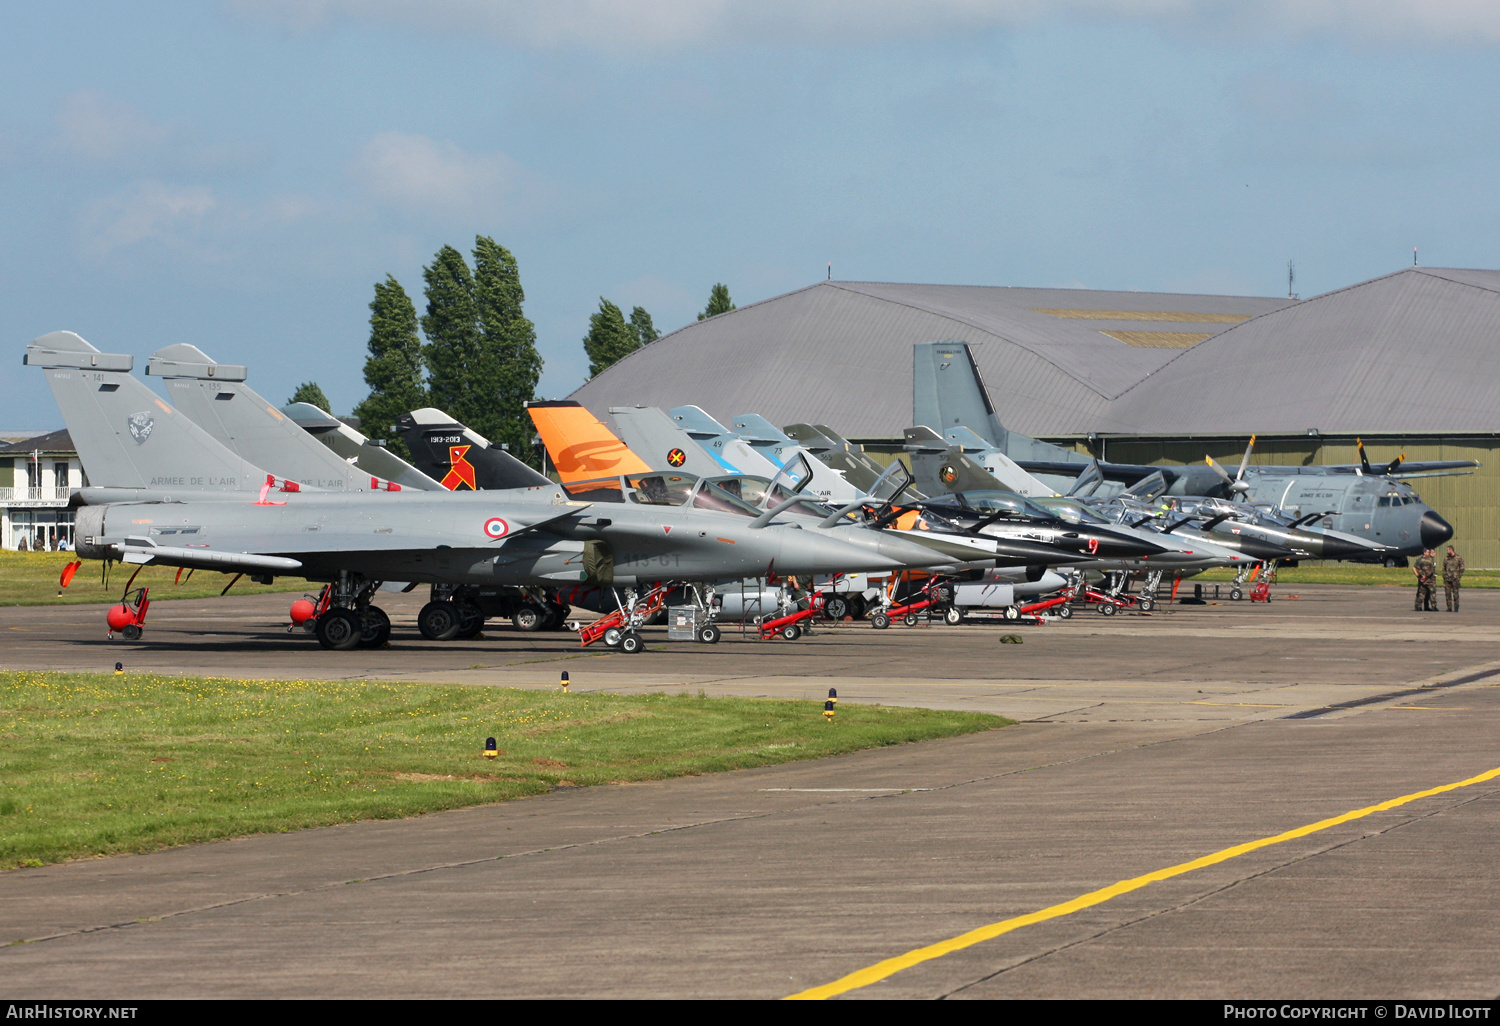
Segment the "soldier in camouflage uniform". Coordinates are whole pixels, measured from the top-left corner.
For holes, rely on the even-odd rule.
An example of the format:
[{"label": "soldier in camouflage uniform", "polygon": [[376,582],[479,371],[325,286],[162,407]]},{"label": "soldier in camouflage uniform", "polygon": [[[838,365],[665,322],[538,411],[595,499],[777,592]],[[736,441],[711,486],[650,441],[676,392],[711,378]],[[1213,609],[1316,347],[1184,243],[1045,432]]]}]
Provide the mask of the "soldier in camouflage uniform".
[{"label": "soldier in camouflage uniform", "polygon": [[1461,578],[1465,570],[1464,560],[1450,544],[1447,548],[1442,570],[1447,610],[1454,612],[1459,610],[1460,586]]},{"label": "soldier in camouflage uniform", "polygon": [[1435,596],[1435,583],[1437,568],[1433,550],[1426,549],[1413,565],[1412,569],[1417,581],[1417,590],[1414,608],[1417,611],[1436,611]]}]

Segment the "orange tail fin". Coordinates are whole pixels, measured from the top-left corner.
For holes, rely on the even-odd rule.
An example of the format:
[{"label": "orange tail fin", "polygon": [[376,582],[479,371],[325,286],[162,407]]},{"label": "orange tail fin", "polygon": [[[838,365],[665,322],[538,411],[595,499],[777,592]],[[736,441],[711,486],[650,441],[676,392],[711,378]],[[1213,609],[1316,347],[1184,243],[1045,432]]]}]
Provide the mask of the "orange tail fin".
[{"label": "orange tail fin", "polygon": [[635,454],[601,422],[577,401],[559,400],[528,404],[528,410],[551,460],[563,483],[609,476],[651,473],[651,468]]}]

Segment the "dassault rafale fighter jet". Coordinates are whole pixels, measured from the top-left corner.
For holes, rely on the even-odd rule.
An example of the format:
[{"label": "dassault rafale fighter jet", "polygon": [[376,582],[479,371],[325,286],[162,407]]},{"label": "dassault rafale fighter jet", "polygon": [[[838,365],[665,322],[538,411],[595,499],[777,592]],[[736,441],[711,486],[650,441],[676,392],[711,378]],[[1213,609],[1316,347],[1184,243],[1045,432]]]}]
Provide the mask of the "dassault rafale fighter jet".
[{"label": "dassault rafale fighter jet", "polygon": [[131,375],[132,356],[102,353],[75,334],[60,330],[29,343],[23,362],[44,369],[89,478],[77,517],[77,554],[82,558],[243,572],[263,582],[283,573],[331,583],[331,609],[317,618],[317,637],[323,646],[340,650],[385,640],[390,620],[370,601],[381,581],[531,585],[583,580],[624,587],[664,580],[695,581],[781,574],[819,574],[942,565],[953,558],[880,532],[863,530],[862,545],[846,541],[856,530],[810,530],[778,519],[777,511],[744,513],[657,504],[647,491],[631,488],[625,502],[604,508],[574,499],[556,485],[480,492],[418,491],[373,478],[365,491],[319,490],[263,469],[224,446]]},{"label": "dassault rafale fighter jet", "polygon": [[[1158,466],[1099,463],[1094,471],[1090,457],[1004,429],[993,408],[967,342],[941,341],[914,345],[914,424],[933,426],[983,464],[988,453],[994,450],[1064,492],[1081,472],[1098,472],[1104,479],[1133,485],[1154,474],[1162,474],[1167,495],[1231,499],[1276,507],[1296,518],[1319,514],[1323,526],[1397,551],[1403,557],[1446,543],[1453,535],[1453,527],[1401,479],[1469,473],[1479,464],[1471,460],[1411,462],[1398,458],[1385,465],[1372,466],[1361,445],[1359,465],[1282,466],[1249,464],[1249,449],[1234,477],[1210,459],[1204,465]],[[1392,555],[1344,556],[1362,561],[1391,561]],[[990,448],[975,452],[975,437]]]}]

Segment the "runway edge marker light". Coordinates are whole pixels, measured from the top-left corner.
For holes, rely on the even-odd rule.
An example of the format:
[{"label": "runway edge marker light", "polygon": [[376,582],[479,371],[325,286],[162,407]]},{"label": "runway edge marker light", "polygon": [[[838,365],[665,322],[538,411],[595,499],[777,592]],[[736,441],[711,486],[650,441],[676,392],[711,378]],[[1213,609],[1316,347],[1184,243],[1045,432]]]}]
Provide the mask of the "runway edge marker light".
[{"label": "runway edge marker light", "polygon": [[486,738],[484,753],[484,757],[492,759],[498,757],[498,752],[496,740],[493,736]]},{"label": "runway edge marker light", "polygon": [[570,680],[568,671],[565,670],[561,672],[560,679],[560,686],[563,692],[568,692]]},{"label": "runway edge marker light", "polygon": [[823,714],[826,722],[832,722],[835,715],[835,708],[838,700],[837,693],[835,688],[830,688],[828,694],[828,699],[825,701]]}]

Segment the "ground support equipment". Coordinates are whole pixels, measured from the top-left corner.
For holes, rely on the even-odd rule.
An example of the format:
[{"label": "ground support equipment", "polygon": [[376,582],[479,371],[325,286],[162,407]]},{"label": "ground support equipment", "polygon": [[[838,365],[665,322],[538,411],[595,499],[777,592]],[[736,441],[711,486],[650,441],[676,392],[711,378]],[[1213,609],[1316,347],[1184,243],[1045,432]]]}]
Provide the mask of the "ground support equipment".
[{"label": "ground support equipment", "polygon": [[645,644],[638,631],[647,619],[663,608],[666,597],[674,585],[658,582],[649,589],[644,596],[638,596],[634,588],[627,589],[623,602],[616,591],[617,609],[588,624],[569,624],[579,635],[582,648],[601,640],[609,647],[618,647],[629,655],[643,650]]},{"label": "ground support equipment", "polygon": [[138,640],[142,635],[143,630],[142,626],[149,608],[149,587],[141,587],[125,593],[120,602],[109,610],[106,617],[108,626],[107,639],[112,641],[116,630],[127,640]]},{"label": "ground support equipment", "polygon": [[820,594],[810,594],[808,607],[778,618],[763,620],[758,626],[759,636],[763,641],[779,636],[786,640],[795,640],[808,631],[810,622],[807,627],[801,626],[822,614],[824,605],[824,597]]}]

